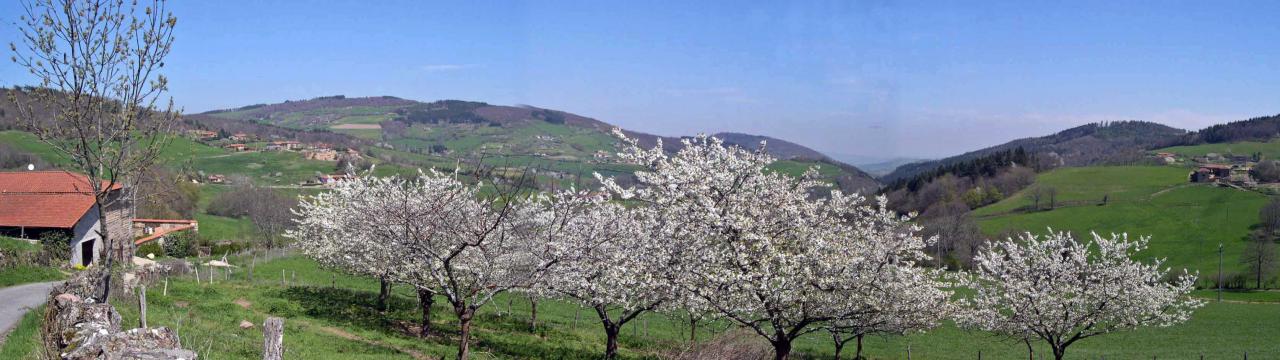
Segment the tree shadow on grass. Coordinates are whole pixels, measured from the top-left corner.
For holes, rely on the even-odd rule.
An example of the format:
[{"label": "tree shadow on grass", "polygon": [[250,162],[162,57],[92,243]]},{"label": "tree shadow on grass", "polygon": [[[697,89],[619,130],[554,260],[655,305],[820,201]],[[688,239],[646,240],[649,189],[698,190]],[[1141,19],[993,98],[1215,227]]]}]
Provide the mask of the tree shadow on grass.
[{"label": "tree shadow on grass", "polygon": [[[377,293],[338,288],[318,287],[292,287],[279,292],[278,297],[296,303],[301,314],[345,327],[364,329],[402,338],[413,338],[419,316],[416,299],[393,296],[389,299],[389,309],[385,315],[376,309]],[[577,336],[543,324],[534,332],[530,332],[528,318],[506,315],[482,314],[477,317],[474,348],[504,358],[589,359],[599,358],[601,354],[595,351],[564,346],[564,341],[548,341],[552,339],[577,340]],[[436,335],[426,340],[438,344],[456,346],[458,331],[456,321],[449,309],[437,302],[433,309],[433,331]]]}]

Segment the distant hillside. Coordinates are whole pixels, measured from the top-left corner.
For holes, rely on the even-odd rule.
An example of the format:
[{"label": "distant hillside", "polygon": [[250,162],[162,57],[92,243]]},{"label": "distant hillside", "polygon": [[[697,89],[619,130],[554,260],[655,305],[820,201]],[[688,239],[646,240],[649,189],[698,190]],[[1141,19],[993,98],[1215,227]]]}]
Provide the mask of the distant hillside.
[{"label": "distant hillside", "polygon": [[[232,109],[212,111],[188,117],[204,129],[276,134],[285,131],[301,137],[347,136],[352,141],[360,141],[377,149],[376,153],[403,163],[421,163],[438,162],[441,157],[458,158],[504,158],[553,169],[564,177],[577,177],[585,170],[603,166],[581,164],[607,164],[611,154],[616,152],[618,141],[610,135],[614,125],[595,119],[567,112],[530,106],[507,106],[460,100],[421,102],[388,96],[374,97],[347,97],[339,95],[275,104],[259,104]],[[873,177],[857,168],[830,158],[819,152],[798,144],[765,136],[726,132],[715,134],[729,144],[755,149],[762,139],[768,142],[767,151],[782,160],[805,166],[822,165],[830,169],[822,173],[843,190],[868,192],[877,189],[879,184]],[[653,146],[661,138],[665,150],[674,151],[680,148],[680,139],[627,130],[622,130],[629,136],[637,139],[642,146]],[[794,169],[793,164],[783,164],[785,168]],[[345,143],[338,140],[325,140],[332,143]]]},{"label": "distant hillside", "polygon": [[1259,141],[1264,142],[1272,140],[1280,135],[1280,113],[1278,115],[1259,117],[1210,126],[1204,129],[1187,134],[1179,145],[1193,145],[1205,143],[1222,143],[1248,141]]},{"label": "distant hillside", "polygon": [[853,165],[857,166],[870,174],[878,177],[886,175],[892,172],[902,166],[914,163],[929,161],[929,159],[911,158],[895,158],[888,160],[879,162],[867,163],[854,163]]},{"label": "distant hillside", "polygon": [[1175,144],[1184,141],[1188,131],[1151,122],[1139,121],[1118,121],[1088,124],[1065,130],[1049,136],[1019,139],[1007,143],[938,160],[906,164],[879,179],[885,183],[910,178],[936,168],[954,164],[1002,151],[1015,149],[1020,147],[1031,153],[1042,154],[1041,161],[1052,161],[1054,166],[1079,166],[1131,162],[1142,157],[1143,151]]}]

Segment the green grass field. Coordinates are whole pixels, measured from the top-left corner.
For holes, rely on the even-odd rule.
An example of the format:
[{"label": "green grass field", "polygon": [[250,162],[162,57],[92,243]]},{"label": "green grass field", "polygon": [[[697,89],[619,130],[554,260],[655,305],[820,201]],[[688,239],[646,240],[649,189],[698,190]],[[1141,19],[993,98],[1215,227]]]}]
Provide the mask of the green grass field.
[{"label": "green grass field", "polygon": [[[291,256],[257,263],[254,282],[247,281],[247,267],[239,267],[228,282],[222,272],[214,285],[194,283],[189,276],[171,279],[166,297],[158,285],[149,288],[149,323],[178,329],[185,345],[199,352],[203,358],[228,359],[260,359],[261,328],[243,330],[236,327],[241,319],[260,325],[267,316],[286,317],[286,358],[327,359],[410,359],[416,356],[435,358],[453,356],[456,329],[454,319],[440,298],[436,302],[433,325],[439,335],[424,340],[412,337],[411,326],[419,319],[409,287],[397,286],[391,309],[385,318],[372,309],[378,283],[372,279],[350,276],[325,270],[306,258]],[[1068,359],[1110,359],[1181,358],[1203,353],[1209,358],[1236,358],[1247,351],[1251,357],[1260,359],[1280,357],[1273,335],[1280,332],[1280,304],[1211,303],[1196,312],[1190,322],[1173,327],[1144,329],[1083,340],[1069,349]],[[482,309],[475,326],[477,358],[594,359],[603,351],[603,335],[592,313],[584,310],[576,322],[578,306],[555,300],[542,300],[538,306],[539,330],[528,330],[529,302],[523,297],[504,294]],[[873,359],[904,359],[908,346],[916,359],[973,359],[980,350],[984,357],[996,359],[1025,358],[1025,345],[979,332],[970,332],[946,325],[927,333],[901,337],[871,337],[865,340],[867,355]],[[684,321],[656,312],[627,325],[622,334],[622,358],[657,358],[686,346],[688,331]],[[830,358],[833,348],[827,335],[818,332],[802,338],[795,344],[798,358]],[[724,321],[700,326],[700,342],[737,330]],[[137,312],[131,301],[117,303],[127,325],[136,324]],[[1049,349],[1037,345],[1038,356],[1045,356]],[[514,313],[503,314],[510,299]],[[231,262],[245,266],[247,259],[236,258]],[[282,273],[291,286],[281,286]]]},{"label": "green grass field", "polygon": [[1187,146],[1179,146],[1171,147],[1155,150],[1152,152],[1168,152],[1188,156],[1204,156],[1210,153],[1215,153],[1221,155],[1252,155],[1259,152],[1263,158],[1272,159],[1280,159],[1280,141],[1263,142],[1247,141],[1245,142],[1206,144]]},{"label": "green grass field", "polygon": [[[1035,186],[1056,188],[1058,201],[1090,201],[1101,202],[1105,196],[1109,202],[1127,202],[1147,200],[1152,193],[1186,184],[1189,170],[1184,168],[1169,166],[1099,166],[1094,167],[1060,168],[1037,176],[1035,185],[1028,189],[1014,194],[995,204],[976,209],[973,213],[978,216],[1000,213],[1031,205],[1033,201],[1028,195]],[[1047,204],[1048,199],[1042,199],[1042,205]]]},{"label": "green grass field", "polygon": [[1058,169],[1041,175],[1037,178],[1037,185],[1049,185],[1058,188],[1060,199],[1100,199],[1103,194],[1109,195],[1110,201],[1105,205],[1082,205],[1029,213],[1002,214],[1003,211],[1029,204],[1025,190],[993,205],[975,210],[980,226],[988,235],[997,236],[1010,231],[1044,233],[1047,228],[1075,233],[1078,237],[1087,236],[1090,230],[1106,236],[1111,233],[1128,233],[1131,237],[1151,236],[1150,247],[1141,256],[1168,259],[1167,265],[1176,269],[1185,268],[1205,274],[1216,274],[1218,243],[1223,244],[1226,270],[1231,271],[1241,270],[1238,260],[1250,230],[1258,221],[1258,211],[1269,199],[1258,193],[1184,182],[1182,175],[1186,170],[1178,167],[1143,167],[1099,167]]}]

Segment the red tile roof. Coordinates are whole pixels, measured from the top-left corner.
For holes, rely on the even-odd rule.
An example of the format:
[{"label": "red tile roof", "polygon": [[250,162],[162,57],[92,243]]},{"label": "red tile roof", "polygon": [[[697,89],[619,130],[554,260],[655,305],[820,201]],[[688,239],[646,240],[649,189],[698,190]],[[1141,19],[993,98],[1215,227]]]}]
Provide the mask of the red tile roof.
[{"label": "red tile roof", "polygon": [[195,225],[183,225],[175,227],[168,228],[158,229],[155,233],[135,240],[135,244],[140,245],[152,241],[170,233],[191,229],[195,227]]},{"label": "red tile roof", "polygon": [[133,219],[133,223],[158,223],[181,224],[193,224],[197,222],[196,220],[182,219],[156,219],[140,218]]},{"label": "red tile roof", "polygon": [[[0,172],[0,226],[12,226],[58,228],[71,228],[93,205],[94,201],[92,189],[86,176],[63,171],[25,171],[23,172]],[[121,184],[115,184],[111,189],[116,190],[121,188]]]}]

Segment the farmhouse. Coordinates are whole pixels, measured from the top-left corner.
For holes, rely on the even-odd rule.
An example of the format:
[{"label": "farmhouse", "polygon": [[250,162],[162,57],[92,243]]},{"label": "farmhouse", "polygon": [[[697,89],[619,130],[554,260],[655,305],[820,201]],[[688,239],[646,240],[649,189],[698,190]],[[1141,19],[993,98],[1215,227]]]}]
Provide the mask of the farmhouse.
[{"label": "farmhouse", "polygon": [[285,140],[278,141],[273,141],[268,144],[265,148],[267,150],[296,150],[301,149],[303,145],[299,141]]},{"label": "farmhouse", "polygon": [[[105,243],[96,230],[101,222],[101,217],[94,205],[94,195],[88,176],[62,171],[27,171],[23,172],[0,172],[0,235],[26,239],[39,239],[46,234],[61,233],[70,237],[71,264],[87,266],[97,263]],[[130,230],[131,206],[123,197],[125,193],[117,183],[109,191],[109,198],[113,203],[105,210],[109,213],[107,227],[112,239],[130,239],[134,233]]]},{"label": "farmhouse", "polygon": [[1189,180],[1192,182],[1211,182],[1220,179],[1226,180],[1231,178],[1233,168],[1229,165],[1217,164],[1203,164],[1190,174]]},{"label": "farmhouse", "polygon": [[248,147],[244,144],[236,143],[234,144],[229,144],[224,146],[224,148],[239,152],[246,151]]},{"label": "farmhouse", "polygon": [[334,161],[338,161],[338,152],[334,150],[325,148],[327,149],[321,149],[307,150],[303,151],[304,157],[309,160]]},{"label": "farmhouse", "polygon": [[212,131],[204,130],[188,130],[188,134],[192,137],[198,140],[206,140],[215,139],[218,137],[218,133]]},{"label": "farmhouse", "polygon": [[251,138],[248,134],[240,132],[233,134],[230,138],[230,140],[239,142],[243,142],[251,139]]},{"label": "farmhouse", "polygon": [[316,183],[324,186],[331,187],[338,183],[343,181],[352,180],[357,177],[353,175],[343,174],[331,174],[329,175],[321,175],[316,177]]}]

